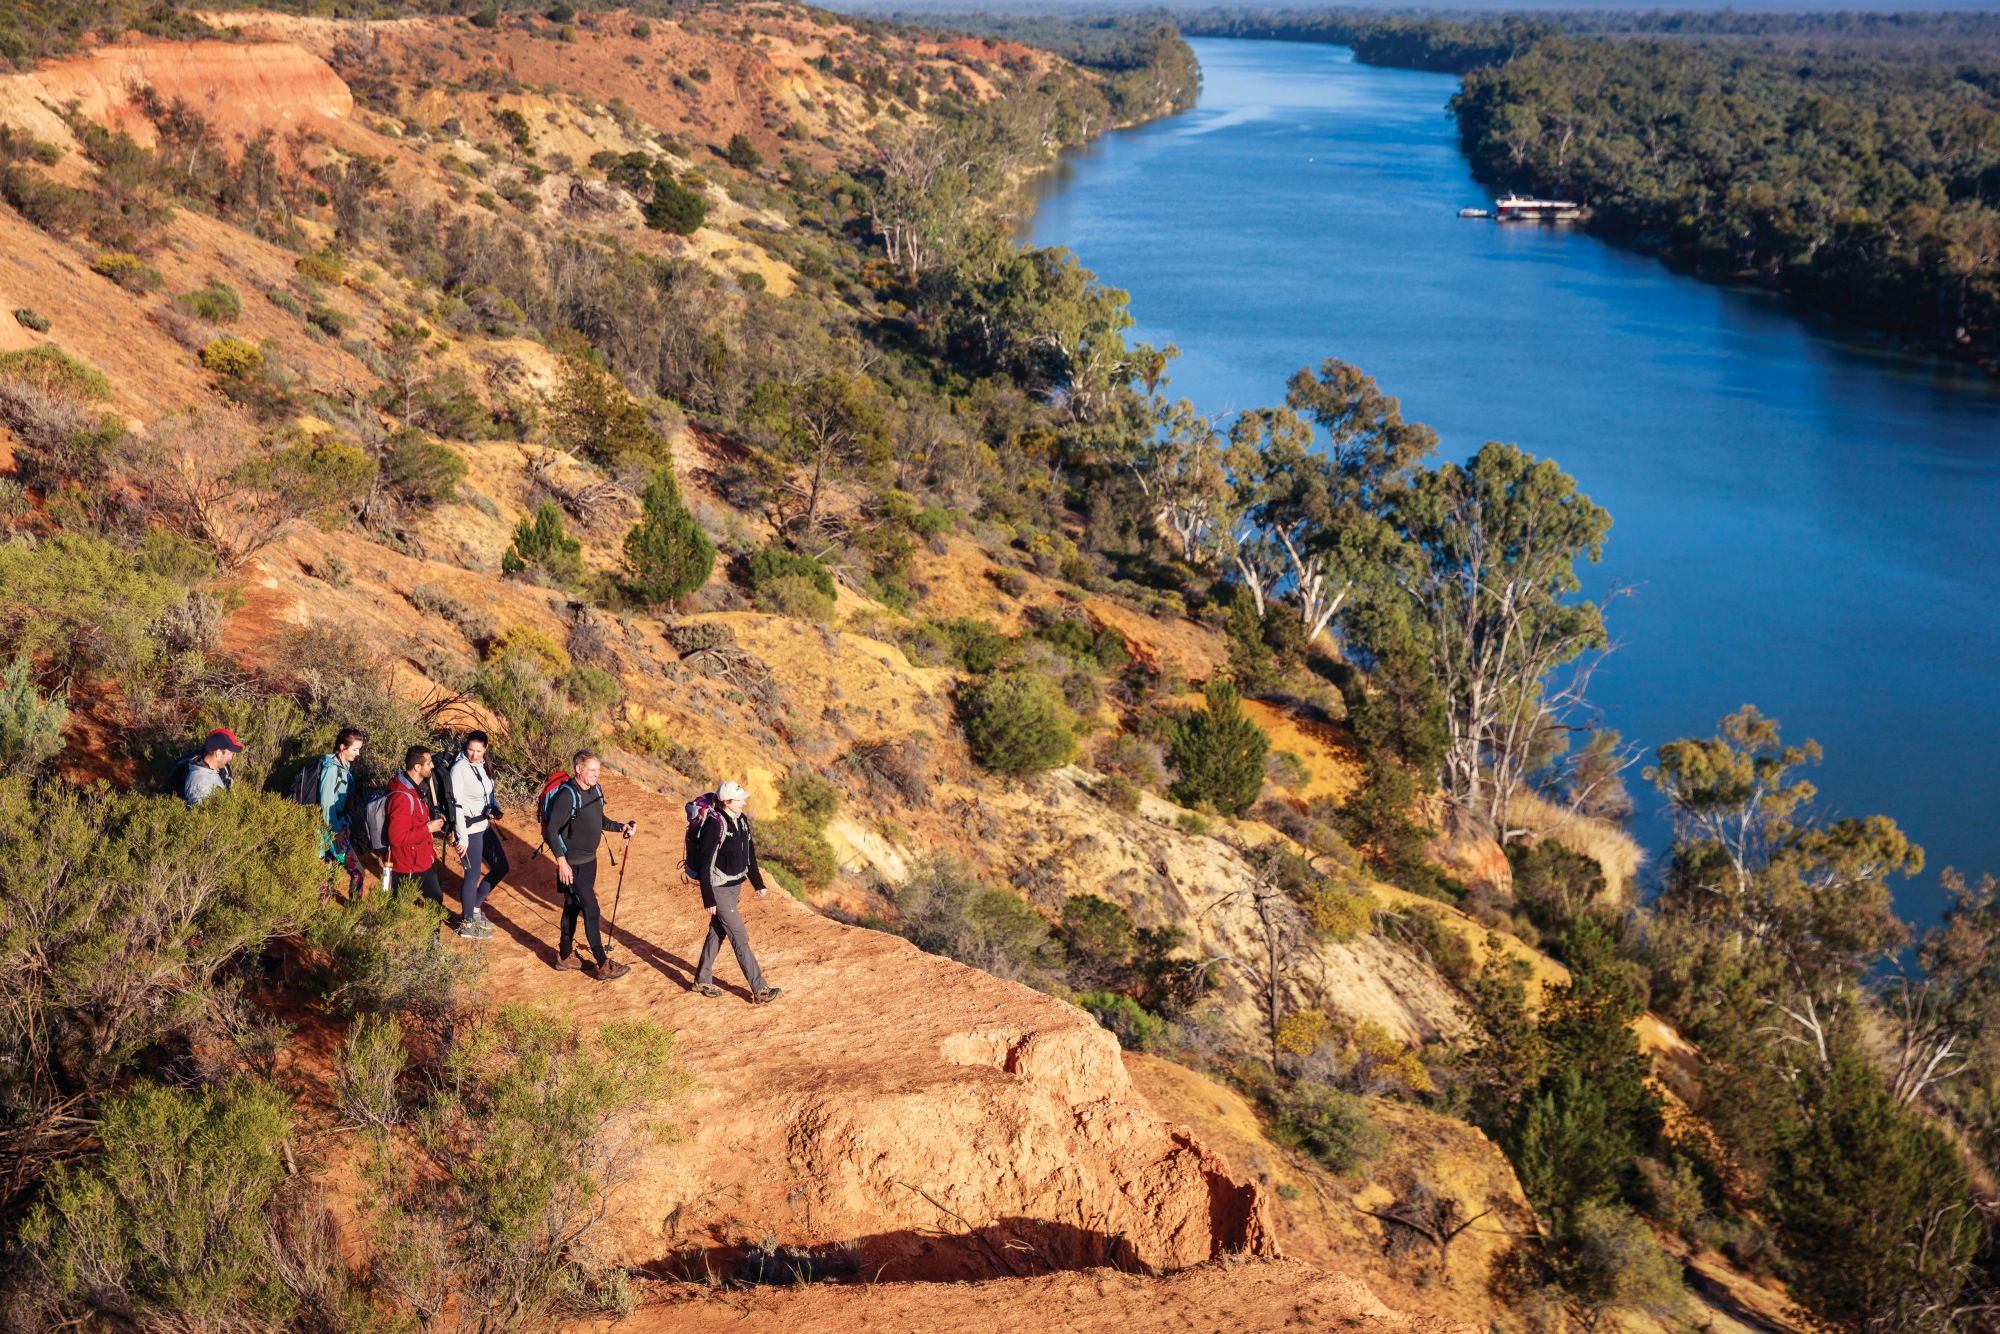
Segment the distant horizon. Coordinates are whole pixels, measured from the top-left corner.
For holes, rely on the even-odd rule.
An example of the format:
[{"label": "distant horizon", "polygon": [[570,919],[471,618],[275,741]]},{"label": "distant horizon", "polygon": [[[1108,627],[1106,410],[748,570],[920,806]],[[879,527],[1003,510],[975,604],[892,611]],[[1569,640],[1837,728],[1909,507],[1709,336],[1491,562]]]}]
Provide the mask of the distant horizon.
[{"label": "distant horizon", "polygon": [[1238,11],[1249,13],[1306,13],[1344,10],[1416,16],[1449,17],[1471,14],[1542,13],[1635,13],[1718,12],[1794,14],[1841,13],[2000,13],[2000,4],[1983,1],[1908,3],[1858,0],[1854,3],[1825,0],[1743,2],[1739,0],[1687,0],[1664,4],[1641,0],[1600,0],[1596,3],[1573,3],[1560,0],[1463,0],[1444,5],[1341,3],[1311,3],[1307,0],[1278,0],[1272,3],[1216,3],[1211,0],[998,0],[819,0],[823,7],[838,12],[884,12],[1005,15],[1085,13],[1111,10]]}]

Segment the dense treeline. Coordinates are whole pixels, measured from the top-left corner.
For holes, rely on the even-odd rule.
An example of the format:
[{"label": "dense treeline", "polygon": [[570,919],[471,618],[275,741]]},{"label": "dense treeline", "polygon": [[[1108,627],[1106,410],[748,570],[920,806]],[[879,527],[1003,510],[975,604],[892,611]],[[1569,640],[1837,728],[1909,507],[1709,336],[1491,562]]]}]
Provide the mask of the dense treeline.
[{"label": "dense treeline", "polygon": [[1957,62],[1844,60],[1805,63],[1657,41],[1612,42],[1547,39],[1500,65],[1472,72],[1453,104],[1468,151],[1481,174],[1499,184],[1577,196],[1593,208],[1595,228],[1668,254],[1708,275],[1756,280],[1834,315],[1987,361],[2000,355],[2000,96],[1961,74]]},{"label": "dense treeline", "polygon": [[1108,92],[1121,119],[1181,110],[1192,106],[1199,86],[1199,69],[1192,52],[1165,16],[1125,14],[1068,17],[1052,14],[961,13],[949,10],[907,12],[887,9],[882,16],[890,20],[1005,40],[1045,49],[1074,63],[1106,74]]}]

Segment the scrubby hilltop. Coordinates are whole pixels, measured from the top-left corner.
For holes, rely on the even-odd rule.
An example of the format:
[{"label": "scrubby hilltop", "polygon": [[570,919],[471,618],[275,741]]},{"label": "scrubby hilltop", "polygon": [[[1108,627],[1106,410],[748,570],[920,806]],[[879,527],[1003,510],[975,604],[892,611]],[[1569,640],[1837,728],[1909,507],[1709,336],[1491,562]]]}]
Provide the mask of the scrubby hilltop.
[{"label": "scrubby hilltop", "polygon": [[[1026,177],[1108,127],[1187,105],[1194,71],[1179,38],[1136,19],[1052,52],[763,4],[332,20],[248,11],[135,17],[143,31],[9,42],[0,98],[0,635],[0,865],[9,1239],[15,1316],[348,1328],[626,1317],[665,1330],[740,1318],[787,1328],[1373,1323],[1392,1328],[1783,1318],[1727,1261],[1758,1268],[1749,1171],[1712,1127],[1700,1055],[1648,1005],[1628,941],[1637,851],[1620,829],[1615,738],[1582,747],[1536,792],[1561,702],[1526,689],[1540,733],[1466,738],[1430,675],[1447,656],[1384,577],[1421,518],[1392,508],[1433,486],[1511,483],[1419,466],[1432,443],[1359,369],[1328,361],[1225,438],[1166,393],[1173,352],[1127,342],[1125,301],[1064,254],[1011,239]],[[368,732],[354,791],[387,782],[408,748],[491,733],[512,874],[488,903],[492,940],[455,935],[457,860],[447,855],[445,912],[324,866],[317,817],[281,796],[347,725]],[[745,912],[778,1001],[691,989],[704,914],[681,872],[681,802],[731,777],[748,785],[772,894]],[[608,758],[607,807],[641,833],[598,878],[622,980],[551,969],[561,896],[532,823],[540,780],[587,745]],[[1481,457],[1579,525],[1522,598],[1548,611],[1602,526],[1558,471],[1511,453]],[[241,738],[234,789],[189,810],[173,793],[175,759],[214,726]],[[216,1222],[163,1260],[164,1217]],[[1534,631],[1590,640],[1590,616],[1559,610]]]}]

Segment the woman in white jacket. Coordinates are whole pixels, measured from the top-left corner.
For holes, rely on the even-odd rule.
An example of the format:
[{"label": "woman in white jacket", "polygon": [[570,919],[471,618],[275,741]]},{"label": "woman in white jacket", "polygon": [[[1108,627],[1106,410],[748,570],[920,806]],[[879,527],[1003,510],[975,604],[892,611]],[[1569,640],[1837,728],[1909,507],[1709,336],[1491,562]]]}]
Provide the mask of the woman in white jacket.
[{"label": "woman in white jacket", "polygon": [[[500,814],[495,798],[494,783],[485,765],[489,739],[483,731],[472,731],[466,738],[463,751],[449,772],[454,814],[453,845],[461,857],[464,873],[461,895],[462,914],[459,935],[472,939],[486,939],[494,933],[480,907],[510,868],[499,831],[492,823]],[[481,879],[482,863],[486,873]]]}]

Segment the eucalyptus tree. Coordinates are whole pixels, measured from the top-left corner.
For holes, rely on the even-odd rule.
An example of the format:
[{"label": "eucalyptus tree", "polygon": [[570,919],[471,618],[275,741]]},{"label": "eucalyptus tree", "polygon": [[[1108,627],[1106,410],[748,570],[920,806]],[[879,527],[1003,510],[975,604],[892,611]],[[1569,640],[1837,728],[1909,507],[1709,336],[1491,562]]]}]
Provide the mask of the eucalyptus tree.
[{"label": "eucalyptus tree", "polygon": [[1508,825],[1509,799],[1567,738],[1582,703],[1593,657],[1608,645],[1599,607],[1578,597],[1577,560],[1598,560],[1611,520],[1551,460],[1537,460],[1510,444],[1488,443],[1465,466],[1447,462],[1387,494],[1386,513],[1407,547],[1392,576],[1425,643],[1444,705],[1447,735],[1442,778],[1447,795],[1488,824],[1505,843],[1525,832]]}]

